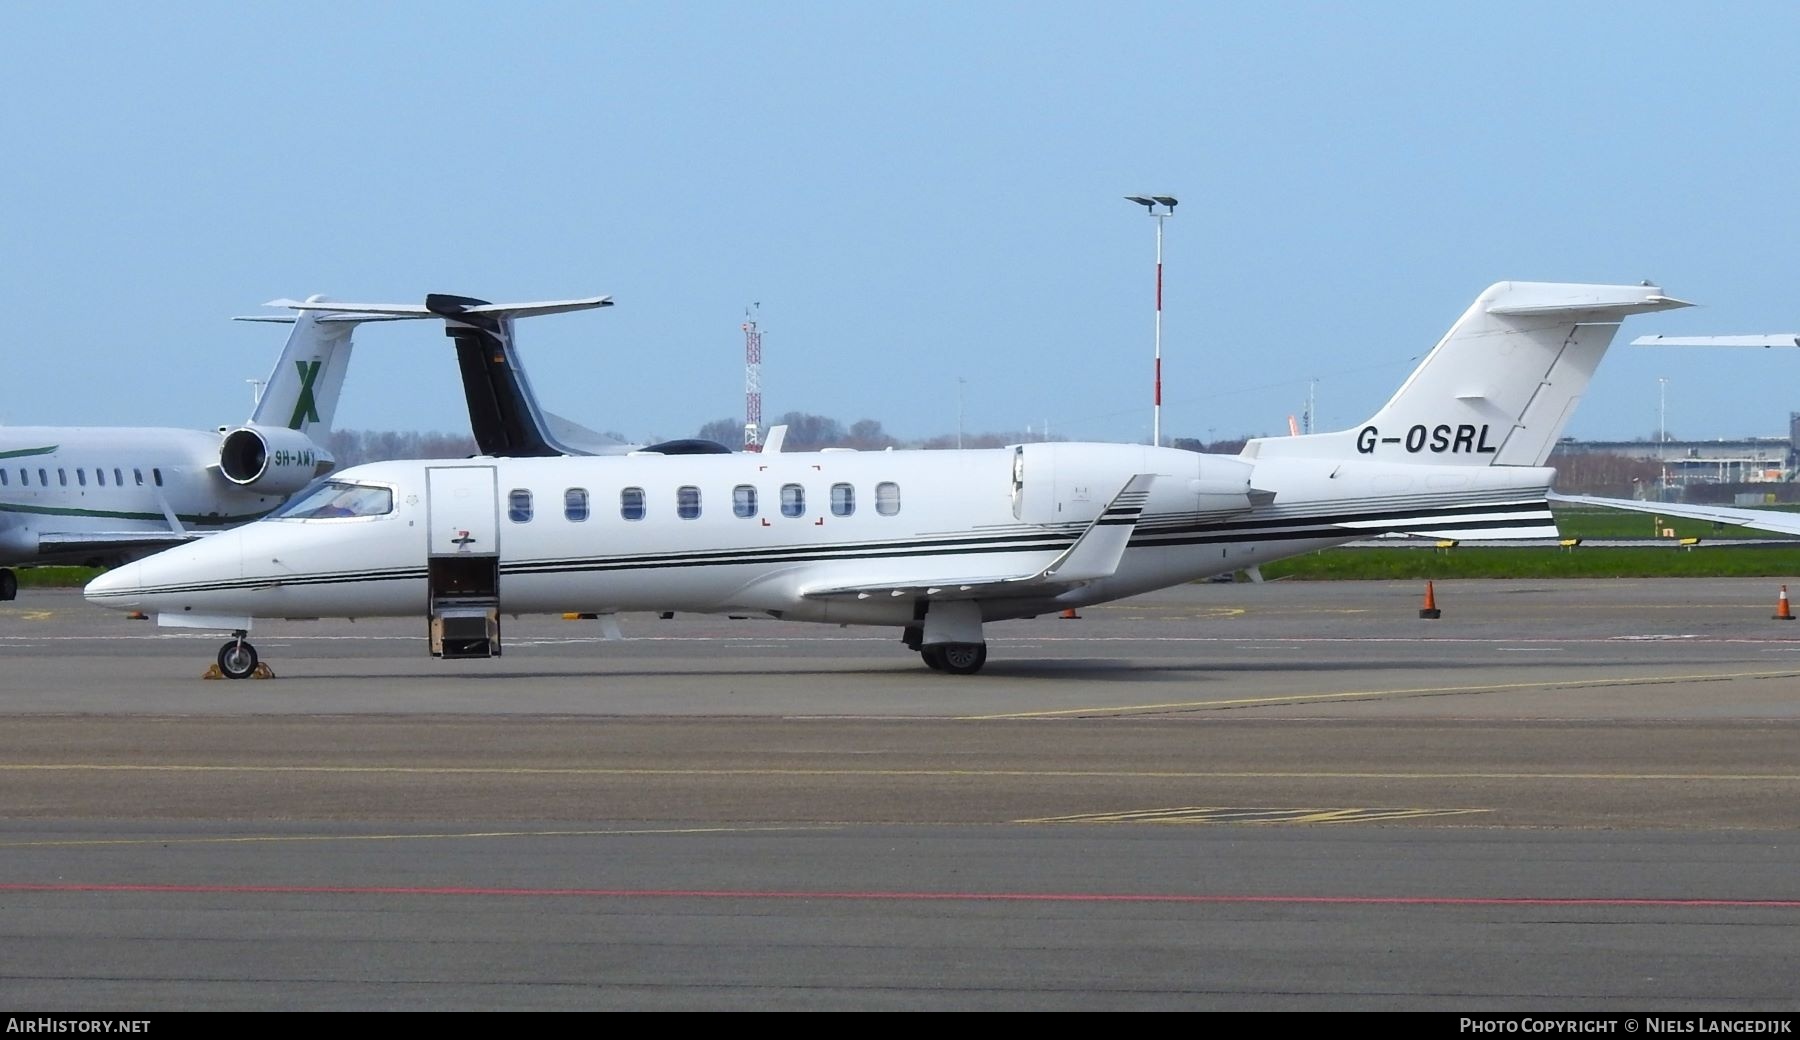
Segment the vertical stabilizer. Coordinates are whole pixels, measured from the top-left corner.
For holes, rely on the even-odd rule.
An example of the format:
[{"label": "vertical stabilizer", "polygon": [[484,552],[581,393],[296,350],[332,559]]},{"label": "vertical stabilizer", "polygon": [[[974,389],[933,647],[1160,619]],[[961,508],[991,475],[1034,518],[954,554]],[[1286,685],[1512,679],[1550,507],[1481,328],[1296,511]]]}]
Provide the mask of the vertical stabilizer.
[{"label": "vertical stabilizer", "polygon": [[[354,328],[364,320],[383,320],[380,316],[307,309],[290,318],[251,317],[242,320],[293,322],[292,332],[258,398],[249,423],[266,427],[284,427],[299,431],[321,445],[329,433],[351,355]],[[312,296],[307,303],[318,304],[324,297]]]},{"label": "vertical stabilizer", "polygon": [[539,406],[515,347],[513,315],[504,310],[495,311],[487,301],[435,292],[426,297],[426,308],[446,320],[446,334],[454,340],[473,433],[481,455],[527,457],[587,454],[591,453],[559,440]]},{"label": "vertical stabilizer", "polygon": [[1651,285],[1600,285],[1561,283],[1503,282],[1489,287],[1464,313],[1387,404],[1359,428],[1333,433],[1253,440],[1245,447],[1245,456],[1357,458],[1439,465],[1538,467],[1543,465],[1624,318],[1630,315],[1689,306]]}]

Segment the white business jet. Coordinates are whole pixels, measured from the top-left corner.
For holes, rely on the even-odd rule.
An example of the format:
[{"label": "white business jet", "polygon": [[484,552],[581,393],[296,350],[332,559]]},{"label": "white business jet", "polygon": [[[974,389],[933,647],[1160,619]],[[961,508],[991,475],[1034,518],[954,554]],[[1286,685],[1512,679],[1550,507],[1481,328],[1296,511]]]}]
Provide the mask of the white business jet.
[{"label": "white business jet", "polygon": [[1451,538],[1554,537],[1545,460],[1625,316],[1685,306],[1653,286],[1502,282],[1484,291],[1384,407],[1357,429],[1253,440],[1235,457],[1129,444],[1035,443],[988,450],[624,455],[381,462],[337,473],[274,517],[104,573],[85,589],[94,604],[156,612],[161,624],[232,631],[217,658],[226,676],[250,676],[259,662],[247,637],[253,618],[423,616],[435,657],[497,656],[501,614],[645,611],[759,613],[790,620],[894,626],[932,669],[961,674],[979,671],[988,655],[983,624],[1109,601],[1392,531]]},{"label": "white business jet", "polygon": [[[263,517],[333,466],[325,444],[350,356],[355,325],[384,317],[337,312],[316,296],[302,316],[257,316],[241,320],[288,322],[294,326],[246,424],[207,431],[176,428],[97,427],[0,427],[0,565],[117,564]],[[0,601],[16,597],[18,579],[12,570],[0,566]]]}]

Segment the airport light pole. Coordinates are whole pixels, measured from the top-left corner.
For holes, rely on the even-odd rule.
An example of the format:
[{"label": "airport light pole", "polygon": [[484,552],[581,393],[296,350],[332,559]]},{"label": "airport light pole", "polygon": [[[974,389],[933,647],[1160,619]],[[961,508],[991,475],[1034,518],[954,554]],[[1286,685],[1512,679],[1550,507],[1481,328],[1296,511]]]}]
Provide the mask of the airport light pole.
[{"label": "airport light pole", "polygon": [[1666,500],[1669,480],[1667,450],[1668,437],[1666,419],[1666,397],[1667,377],[1659,377],[1659,427],[1658,432],[1661,488],[1659,490],[1659,498]]},{"label": "airport light pole", "polygon": [[1172,213],[1179,200],[1169,196],[1126,196],[1127,200],[1145,207],[1149,215],[1156,220],[1155,311],[1153,398],[1153,446],[1160,446],[1160,415],[1162,400],[1161,347],[1163,244],[1163,224]]}]

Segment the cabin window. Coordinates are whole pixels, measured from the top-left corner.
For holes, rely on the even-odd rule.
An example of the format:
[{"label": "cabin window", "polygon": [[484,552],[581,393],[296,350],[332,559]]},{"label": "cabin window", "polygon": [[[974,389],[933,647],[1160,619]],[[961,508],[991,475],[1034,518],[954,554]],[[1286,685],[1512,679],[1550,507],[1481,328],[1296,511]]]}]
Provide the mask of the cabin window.
[{"label": "cabin window", "polygon": [[29,486],[28,471],[22,467],[19,471],[21,486]]},{"label": "cabin window", "polygon": [[620,510],[622,518],[629,521],[638,521],[644,519],[646,512],[645,494],[642,488],[634,487],[629,487],[622,490],[620,494]]},{"label": "cabin window", "polygon": [[0,468],[0,487],[8,486],[8,477],[6,471]]},{"label": "cabin window", "polygon": [[114,481],[115,485],[120,487],[124,486],[121,468],[116,467],[113,471]]},{"label": "cabin window", "polygon": [[144,484],[144,479],[141,470],[142,469],[134,468],[134,476],[136,485],[141,486]]},{"label": "cabin window", "polygon": [[388,488],[340,481],[329,481],[320,484],[297,498],[274,515],[283,519],[318,519],[375,516],[391,513],[393,508],[393,494]]},{"label": "cabin window", "polygon": [[831,511],[834,516],[843,517],[851,516],[854,512],[855,506],[855,495],[853,486],[848,483],[837,483],[832,485],[830,492],[831,500]]},{"label": "cabin window", "polygon": [[694,519],[699,517],[701,512],[701,496],[700,489],[695,486],[683,486],[677,489],[677,512],[679,517],[683,519]]},{"label": "cabin window", "polygon": [[96,467],[96,478],[97,486],[103,487],[106,486],[106,471],[100,467]]},{"label": "cabin window", "polygon": [[47,487],[49,486],[46,469],[40,467],[38,471],[40,486]]},{"label": "cabin window", "polygon": [[740,518],[752,518],[756,516],[758,505],[756,487],[749,485],[738,485],[733,490],[733,507],[734,515]]},{"label": "cabin window", "polygon": [[781,489],[781,513],[787,517],[802,517],[805,512],[805,490],[800,484],[784,484]]},{"label": "cabin window", "polygon": [[899,484],[892,482],[882,482],[876,486],[876,509],[879,514],[885,516],[894,516],[900,511],[901,498]]},{"label": "cabin window", "polygon": [[159,468],[153,468],[152,472],[154,484],[159,487],[163,486],[163,477]]},{"label": "cabin window", "polygon": [[58,468],[59,486],[67,487],[67,479],[66,470],[63,468]]},{"label": "cabin window", "polygon": [[589,517],[589,496],[587,490],[583,488],[570,488],[565,491],[565,502],[564,507],[565,519],[572,522],[583,522]]},{"label": "cabin window", "polygon": [[533,508],[532,493],[526,489],[513,489],[508,495],[508,519],[516,523],[525,523],[531,521],[533,517]]},{"label": "cabin window", "polygon": [[85,468],[83,467],[78,467],[77,472],[77,477],[78,485],[82,487],[86,487]]}]

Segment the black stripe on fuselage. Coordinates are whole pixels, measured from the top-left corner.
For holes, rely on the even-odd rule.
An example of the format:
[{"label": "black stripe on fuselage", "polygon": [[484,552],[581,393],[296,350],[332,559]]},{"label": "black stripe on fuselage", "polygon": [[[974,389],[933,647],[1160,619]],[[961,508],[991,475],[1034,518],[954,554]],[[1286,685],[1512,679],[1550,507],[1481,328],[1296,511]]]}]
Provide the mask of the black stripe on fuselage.
[{"label": "black stripe on fuselage", "polygon": [[[810,547],[789,546],[762,550],[710,550],[621,557],[581,557],[501,563],[502,575],[621,572],[652,569],[913,558],[1023,551],[1059,551],[1072,545],[1076,532],[1008,535],[974,539],[937,538]],[[1324,518],[1275,519],[1217,524],[1184,523],[1136,533],[1129,544],[1134,547],[1170,547],[1238,541],[1353,540],[1379,533],[1365,530],[1349,531],[1330,524],[1377,519],[1412,519],[1408,527],[1423,532],[1469,514],[1524,511],[1487,506],[1458,506],[1435,509],[1346,514]],[[274,581],[267,577],[147,587],[117,595],[168,594],[280,587],[320,586],[376,581],[422,580],[426,573],[422,566],[333,573]],[[1542,526],[1545,517],[1514,517],[1456,523],[1458,530],[1506,530]],[[1108,525],[1131,522],[1101,520]]]}]

